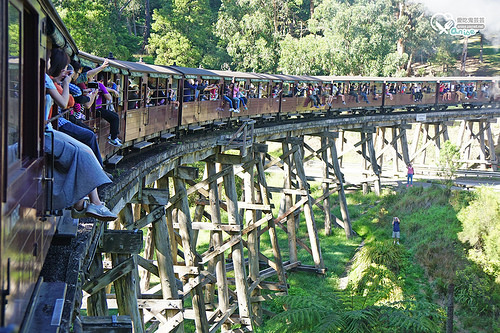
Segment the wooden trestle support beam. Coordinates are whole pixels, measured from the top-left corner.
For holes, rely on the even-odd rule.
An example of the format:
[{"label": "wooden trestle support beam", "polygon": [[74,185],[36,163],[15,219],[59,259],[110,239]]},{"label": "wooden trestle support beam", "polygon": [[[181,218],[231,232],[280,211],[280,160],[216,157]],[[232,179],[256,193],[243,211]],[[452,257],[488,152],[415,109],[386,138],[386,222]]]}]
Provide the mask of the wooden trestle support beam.
[{"label": "wooden trestle support beam", "polygon": [[[381,183],[380,179],[381,173],[381,165],[379,162],[380,154],[376,155],[373,133],[377,133],[375,127],[363,127],[363,128],[352,130],[354,132],[360,132],[360,141],[352,145],[343,134],[341,137],[341,141],[340,143],[343,150],[337,155],[339,159],[348,153],[354,151],[359,154],[362,158],[364,172],[363,173],[365,178],[362,183],[363,187],[363,193],[368,193],[369,183],[373,183],[374,190],[377,195],[380,195],[381,187]],[[383,137],[382,143],[383,142],[387,143]],[[333,158],[334,162],[338,158]],[[385,135],[385,129],[382,133]]]},{"label": "wooden trestle support beam", "polygon": [[[482,169],[486,169],[489,164],[493,172],[498,170],[498,159],[495,150],[495,144],[491,128],[491,123],[496,123],[496,119],[475,119],[477,120],[465,121],[461,121],[459,133],[456,144],[460,148],[460,152],[463,157],[462,163],[463,161],[467,167],[478,163]],[[477,124],[477,132],[474,132],[474,124]],[[476,143],[476,147],[474,147],[474,143]]]},{"label": "wooden trestle support beam", "polygon": [[[424,163],[428,147],[440,148],[440,138],[448,139],[446,123],[417,123],[410,151],[405,131],[412,126],[406,123],[385,127],[369,127],[353,130],[360,133],[360,140],[352,145],[343,133],[326,131],[310,135],[319,138],[319,148],[315,149],[301,137],[293,137],[292,133],[281,139],[273,139],[282,146],[282,156],[274,157],[267,153],[267,144],[245,141],[237,156],[223,151],[223,145],[203,157],[203,176],[199,177],[198,166],[172,165],[162,173],[155,171],[143,176],[123,204],[117,222],[97,225],[94,246],[90,249],[83,278],[84,303],[90,317],[109,316],[109,309],[117,308],[122,320],[129,315],[135,332],[182,332],[190,330],[184,321],[191,319],[197,332],[253,331],[254,327],[261,324],[262,302],[287,293],[286,271],[301,270],[316,273],[325,272],[313,207],[317,206],[325,212],[325,234],[329,235],[333,227],[343,227],[348,238],[353,234],[344,191],[345,182],[340,163],[346,154],[353,151],[360,155],[364,168],[364,188],[373,183],[374,192],[380,193],[380,180],[384,154],[391,149],[395,174],[400,172],[399,162],[407,163],[421,157]],[[479,141],[479,159],[467,162],[497,165],[490,125],[491,120],[478,120],[479,130],[474,134],[472,121],[463,122],[458,142],[463,152],[472,151],[472,143]],[[321,175],[306,174],[304,164],[313,158],[322,162]],[[268,186],[265,173],[277,171],[284,176],[282,187]],[[322,194],[317,200],[311,197],[308,181],[321,182]],[[278,243],[278,232],[288,238],[288,258],[283,258]],[[341,217],[333,216],[330,196],[337,192]],[[299,251],[310,253],[314,266],[304,265],[298,261]],[[272,194],[282,196],[277,216],[272,214]],[[267,232],[271,250],[269,254],[262,252],[262,236]],[[306,237],[298,233],[301,213],[304,217]],[[386,131],[391,128],[392,138],[386,140]],[[434,135],[429,134],[429,125],[434,126]],[[208,237],[208,246],[200,244]]]},{"label": "wooden trestle support beam", "polygon": [[[321,139],[322,147],[316,152],[300,138],[282,138],[283,155],[273,159],[267,152],[267,144],[255,143],[240,151],[239,156],[222,152],[220,145],[217,153],[206,158],[203,177],[199,180],[197,167],[179,165],[151,183],[152,176],[143,176],[136,193],[120,212],[118,221],[100,226],[99,246],[92,250],[90,270],[84,274],[84,300],[89,316],[109,316],[109,309],[117,308],[120,316],[130,316],[135,332],[185,332],[185,320],[193,320],[196,332],[237,331],[253,331],[254,327],[261,324],[262,302],[287,293],[286,271],[292,269],[324,274],[326,269],[323,261],[313,209],[314,204],[325,210],[330,225],[337,225],[344,228],[348,238],[353,234],[344,193],[343,179],[338,160],[335,142],[337,134],[326,132],[317,134]],[[264,172],[273,165],[282,168],[285,185],[281,188],[268,186]],[[303,163],[314,156],[323,161],[323,177],[306,176]],[[323,195],[316,201],[310,196],[309,180],[323,182]],[[334,192],[338,192],[342,219],[332,216],[329,198]],[[282,194],[284,204],[278,216],[272,216],[272,192]],[[283,259],[278,243],[278,234],[282,231],[288,238],[288,260]],[[311,255],[314,266],[304,265],[297,260],[299,247]],[[307,239],[300,239],[297,232],[301,212],[306,219]],[[272,255],[265,255],[261,248],[261,235],[268,233]],[[200,246],[198,241],[209,234],[210,238],[208,248]],[[237,191],[236,176],[243,179],[243,191]],[[312,153],[304,158],[304,151]],[[231,270],[234,278],[227,277]]]},{"label": "wooden trestle support beam", "polygon": [[[380,190],[379,184],[381,172],[384,161],[392,160],[393,175],[399,175],[406,172],[406,165],[411,162],[423,166],[436,167],[443,141],[450,140],[448,127],[454,125],[454,121],[427,122],[423,121],[413,125],[405,123],[384,127],[377,127],[375,139],[371,138],[371,132],[364,129],[356,130],[361,132],[361,140],[353,145],[344,138],[343,146],[347,146],[346,150],[341,151],[340,157],[355,149],[363,158],[367,178],[369,166],[371,166],[372,177],[375,181],[374,186],[376,193]],[[478,119],[461,121],[458,133],[453,141],[460,149],[462,161],[466,167],[477,165],[484,169],[491,167],[492,171],[498,171],[498,158],[495,152],[495,143],[491,127],[491,123],[496,123],[496,119],[482,119]],[[407,132],[410,128],[414,132],[410,148],[408,144]],[[429,149],[435,149],[432,153],[434,164],[429,158]],[[386,137],[389,128],[392,135],[390,142]],[[392,151],[390,158],[386,156],[388,151]]]},{"label": "wooden trestle support beam", "polygon": [[[109,316],[109,308],[117,308],[120,316],[130,316],[135,332],[185,332],[185,319],[194,320],[195,332],[233,331],[234,325],[239,324],[239,331],[253,331],[254,326],[261,324],[262,302],[287,293],[286,271],[290,269],[321,273],[325,271],[313,209],[313,204],[325,210],[327,222],[326,234],[330,233],[332,224],[343,227],[348,238],[353,233],[347,208],[335,141],[337,133],[324,132],[317,135],[321,140],[321,148],[316,151],[306,144],[302,138],[282,138],[283,155],[276,159],[267,154],[267,145],[255,143],[235,156],[220,151],[205,159],[203,180],[198,180],[198,168],[179,165],[164,176],[150,184],[143,178],[136,194],[122,209],[116,222],[101,225],[99,245],[91,251],[89,271],[84,274],[86,281],[82,287],[89,316]],[[280,188],[268,186],[265,175],[266,169],[277,165],[284,174],[284,186]],[[303,163],[315,157],[323,161],[323,177],[306,176]],[[271,192],[282,194],[283,205],[277,217],[272,215]],[[288,260],[284,261],[278,243],[278,232],[283,232],[288,238]],[[342,219],[332,216],[329,197],[337,191]],[[309,180],[322,182],[323,195],[315,200],[310,196]],[[261,235],[268,233],[273,256],[265,255],[261,249]],[[298,259],[299,246],[311,255],[314,266],[303,265]],[[305,218],[308,240],[299,238],[297,232],[301,212]],[[199,233],[202,229],[210,238],[208,248],[203,253],[198,243]],[[244,187],[238,196],[236,177],[242,178]],[[193,219],[189,203],[195,201]],[[228,271],[233,271],[234,278],[228,278]],[[226,221],[221,218],[221,211],[225,211]],[[144,244],[142,230],[146,230]],[[304,158],[304,151],[311,153]]]}]

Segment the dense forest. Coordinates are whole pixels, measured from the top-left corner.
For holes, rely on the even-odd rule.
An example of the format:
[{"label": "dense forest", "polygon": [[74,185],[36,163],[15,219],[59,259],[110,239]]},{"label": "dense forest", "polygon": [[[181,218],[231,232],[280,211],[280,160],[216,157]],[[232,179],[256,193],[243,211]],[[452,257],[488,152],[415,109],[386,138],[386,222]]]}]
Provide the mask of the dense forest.
[{"label": "dense forest", "polygon": [[[56,7],[80,49],[99,56],[107,56],[111,51],[118,59],[140,60],[157,64],[221,69],[290,74],[392,76],[457,74],[446,73],[449,66],[453,66],[462,53],[461,38],[435,32],[430,25],[430,14],[423,5],[403,0],[173,0],[54,0]],[[434,65],[433,70],[416,69],[415,63]]]}]

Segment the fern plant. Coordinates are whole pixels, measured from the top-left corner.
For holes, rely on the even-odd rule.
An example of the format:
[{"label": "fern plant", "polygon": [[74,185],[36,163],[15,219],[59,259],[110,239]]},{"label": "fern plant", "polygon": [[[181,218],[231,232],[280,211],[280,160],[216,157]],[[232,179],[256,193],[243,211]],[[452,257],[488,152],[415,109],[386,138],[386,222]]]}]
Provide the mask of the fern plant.
[{"label": "fern plant", "polygon": [[[362,308],[352,308],[353,304],[365,304],[364,296],[333,293],[328,295],[308,296],[282,296],[277,300],[286,310],[271,319],[275,324],[274,332],[309,332],[328,333],[332,332],[355,333],[387,333],[391,332],[414,333],[438,332],[443,325],[444,317],[438,306],[422,301],[405,301],[390,303],[383,305],[372,305]],[[353,302],[352,298],[357,298]]]}]

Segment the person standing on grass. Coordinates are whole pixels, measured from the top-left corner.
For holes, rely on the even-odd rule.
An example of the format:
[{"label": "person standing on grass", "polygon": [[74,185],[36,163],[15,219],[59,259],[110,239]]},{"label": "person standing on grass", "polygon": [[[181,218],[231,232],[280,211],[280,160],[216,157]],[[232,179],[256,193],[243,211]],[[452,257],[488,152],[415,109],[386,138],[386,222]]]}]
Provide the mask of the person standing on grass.
[{"label": "person standing on grass", "polygon": [[393,228],[392,236],[394,245],[397,241],[397,244],[401,244],[399,243],[400,237],[400,221],[398,217],[394,217],[392,222]]},{"label": "person standing on grass", "polygon": [[409,186],[413,186],[413,180],[414,170],[411,163],[408,163],[407,168],[407,187]]}]

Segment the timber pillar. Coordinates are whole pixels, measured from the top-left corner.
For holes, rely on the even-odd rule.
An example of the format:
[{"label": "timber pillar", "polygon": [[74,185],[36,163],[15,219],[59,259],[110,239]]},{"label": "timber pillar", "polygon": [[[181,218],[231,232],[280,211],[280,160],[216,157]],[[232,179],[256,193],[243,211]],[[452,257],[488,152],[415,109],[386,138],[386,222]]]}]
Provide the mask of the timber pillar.
[{"label": "timber pillar", "polygon": [[497,121],[494,117],[493,119],[485,119],[465,120],[461,121],[457,144],[460,149],[462,160],[465,164],[466,167],[472,167],[476,165],[479,165],[481,169],[485,170],[491,167],[492,171],[498,171],[498,158],[495,151],[495,144],[491,128],[491,124]]}]

